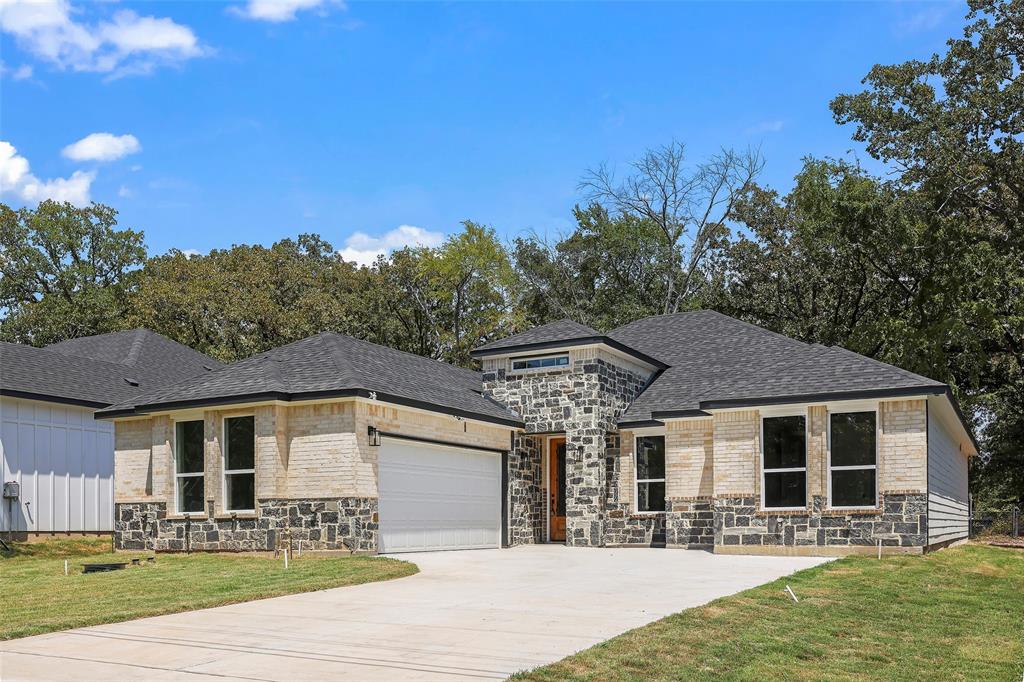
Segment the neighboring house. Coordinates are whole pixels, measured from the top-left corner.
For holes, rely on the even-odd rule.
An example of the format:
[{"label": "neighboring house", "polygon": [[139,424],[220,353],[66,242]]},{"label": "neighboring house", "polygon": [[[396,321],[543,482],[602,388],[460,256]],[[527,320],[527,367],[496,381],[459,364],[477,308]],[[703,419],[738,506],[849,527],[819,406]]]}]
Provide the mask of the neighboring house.
[{"label": "neighboring house", "polygon": [[94,419],[93,414],[99,408],[130,399],[134,395],[221,367],[219,362],[150,331],[141,329],[75,339],[41,348],[0,342],[0,452],[3,464],[1,481],[5,484],[5,497],[0,502],[0,532],[7,534],[106,532],[113,531],[114,424]]},{"label": "neighboring house", "polygon": [[567,320],[550,324],[475,349],[484,369],[478,373],[328,332],[273,350],[162,390],[147,391],[97,414],[115,421],[117,546],[166,550],[269,550],[286,538],[307,548],[386,552],[509,546],[552,541],[577,546],[659,545],[710,548],[717,552],[831,554],[874,552],[879,541],[889,552],[920,552],[967,536],[967,460],[978,450],[946,385],[838,348],[808,345],[708,310],[647,318],[604,334]]}]

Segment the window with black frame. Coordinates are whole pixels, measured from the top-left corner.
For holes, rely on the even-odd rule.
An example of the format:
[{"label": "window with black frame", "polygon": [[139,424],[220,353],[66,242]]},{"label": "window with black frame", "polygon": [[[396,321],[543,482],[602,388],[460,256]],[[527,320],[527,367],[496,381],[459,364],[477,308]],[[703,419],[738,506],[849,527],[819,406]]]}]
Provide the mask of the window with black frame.
[{"label": "window with black frame", "polygon": [[176,504],[178,513],[195,513],[204,511],[204,421],[180,421],[175,424],[175,470]]},{"label": "window with black frame", "polygon": [[806,458],[806,419],[804,415],[793,416],[767,417],[762,420],[763,440],[763,469],[762,480],[763,504],[765,508],[799,508],[806,507],[806,483],[807,479]]},{"label": "window with black frame", "polygon": [[227,511],[255,511],[255,440],[253,416],[227,418],[224,421],[225,436],[224,469],[226,506]]},{"label": "window with black frame", "polygon": [[857,507],[872,508],[877,505],[877,468],[876,413],[872,411],[830,414],[830,445],[829,450],[830,506],[835,507]]},{"label": "window with black frame", "polygon": [[665,436],[644,436],[636,439],[636,469],[637,511],[642,512],[659,512],[665,510]]}]

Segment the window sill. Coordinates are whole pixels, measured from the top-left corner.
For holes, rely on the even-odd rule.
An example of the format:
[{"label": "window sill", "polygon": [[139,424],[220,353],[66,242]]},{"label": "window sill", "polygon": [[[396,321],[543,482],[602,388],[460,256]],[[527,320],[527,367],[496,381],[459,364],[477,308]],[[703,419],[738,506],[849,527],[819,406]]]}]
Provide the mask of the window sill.
[{"label": "window sill", "polygon": [[664,516],[667,512],[665,511],[634,511],[629,514],[629,518],[644,518],[660,516]]},{"label": "window sill", "polygon": [[205,513],[201,513],[197,512],[195,513],[180,513],[168,514],[165,518],[169,520],[206,520],[210,517]]},{"label": "window sill", "polygon": [[821,512],[821,516],[836,516],[859,515],[878,515],[883,513],[883,509],[875,507],[857,507],[843,508],[829,508]]},{"label": "window sill", "polygon": [[250,519],[256,519],[258,514],[254,511],[240,511],[238,512],[219,512],[214,516],[214,520]]},{"label": "window sill", "polygon": [[779,508],[759,509],[754,512],[754,516],[758,516],[763,517],[767,516],[790,515],[798,514],[799,515],[808,515],[812,513],[810,509],[806,507],[796,507],[794,508]]}]

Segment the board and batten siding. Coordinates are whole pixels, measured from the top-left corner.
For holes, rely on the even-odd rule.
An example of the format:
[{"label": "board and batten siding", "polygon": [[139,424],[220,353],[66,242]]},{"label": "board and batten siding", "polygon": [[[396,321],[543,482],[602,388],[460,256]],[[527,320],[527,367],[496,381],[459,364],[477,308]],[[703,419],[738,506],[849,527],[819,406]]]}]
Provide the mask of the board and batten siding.
[{"label": "board and batten siding", "polygon": [[75,406],[0,397],[0,448],[3,482],[14,481],[20,484],[20,499],[0,501],[0,531],[37,533],[66,532],[107,532],[113,530],[113,492],[114,426],[111,422],[94,420],[92,409]]},{"label": "board and batten siding", "polygon": [[968,457],[960,452],[956,441],[933,415],[928,416],[928,467],[929,545],[960,539],[968,537],[969,510]]}]

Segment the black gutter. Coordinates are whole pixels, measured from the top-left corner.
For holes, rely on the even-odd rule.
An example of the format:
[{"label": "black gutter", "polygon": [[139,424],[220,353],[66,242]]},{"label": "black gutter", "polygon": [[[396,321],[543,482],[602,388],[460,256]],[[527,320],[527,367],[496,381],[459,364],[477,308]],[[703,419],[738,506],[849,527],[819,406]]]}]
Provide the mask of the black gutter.
[{"label": "black gutter", "polygon": [[285,402],[291,402],[351,397],[370,398],[372,392],[378,401],[491,423],[520,428],[526,426],[521,420],[509,419],[437,404],[415,399],[360,388],[294,393],[275,391],[268,391],[205,399],[172,401],[139,405],[128,408],[112,410],[100,410],[93,416],[97,419],[104,419],[140,415],[155,411],[171,410],[275,400]]},{"label": "black gutter", "polygon": [[698,418],[711,417],[711,413],[698,409],[688,409],[684,410],[652,411],[652,417],[656,419],[670,419],[693,418]]},{"label": "black gutter", "polygon": [[616,425],[622,430],[627,430],[639,428],[656,427],[660,427],[665,425],[664,422],[652,419],[650,420],[641,420],[624,422],[620,422]]},{"label": "black gutter", "polygon": [[519,344],[495,348],[483,348],[470,351],[470,357],[478,358],[556,348],[565,348],[579,345],[600,344],[606,345],[655,367],[659,369],[666,369],[668,365],[607,336],[588,336],[561,340]]},{"label": "black gutter", "polygon": [[856,391],[845,391],[762,397],[756,397],[700,401],[700,408],[704,410],[715,409],[725,409],[741,407],[753,407],[767,405],[810,402],[822,402],[830,400],[845,400],[900,397],[909,397],[923,395],[946,395],[949,389],[944,385],[939,386],[924,386],[886,389],[872,389]]},{"label": "black gutter", "polygon": [[24,391],[0,388],[0,396],[55,403],[71,405],[94,408],[102,408],[110,406],[113,403],[86,400],[61,396],[57,396]]}]

